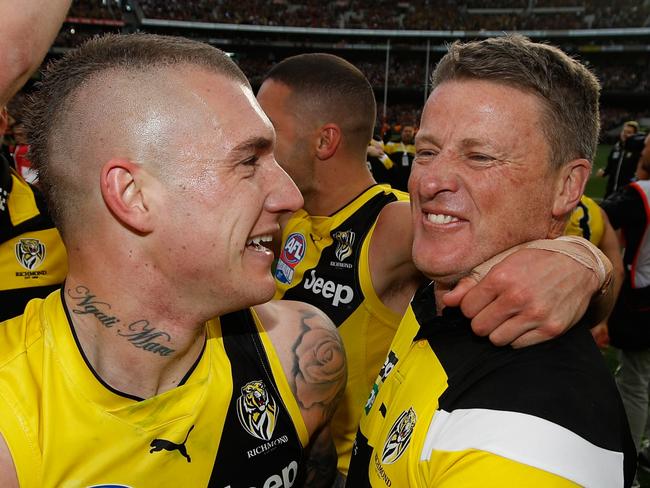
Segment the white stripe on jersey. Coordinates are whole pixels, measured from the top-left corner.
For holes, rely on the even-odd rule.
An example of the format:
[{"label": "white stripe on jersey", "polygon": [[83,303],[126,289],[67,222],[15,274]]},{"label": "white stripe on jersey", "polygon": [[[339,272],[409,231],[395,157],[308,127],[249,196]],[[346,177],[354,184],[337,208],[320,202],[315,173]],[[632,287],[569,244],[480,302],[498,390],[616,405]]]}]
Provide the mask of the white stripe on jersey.
[{"label": "white stripe on jersey", "polygon": [[532,415],[509,411],[501,411],[485,409],[458,409],[450,413],[443,410],[437,410],[430,424],[420,458],[421,461],[429,461],[434,450],[451,452],[475,449],[487,452],[552,473],[591,488],[610,488],[623,486],[623,454],[598,447],[568,429],[549,421]]}]

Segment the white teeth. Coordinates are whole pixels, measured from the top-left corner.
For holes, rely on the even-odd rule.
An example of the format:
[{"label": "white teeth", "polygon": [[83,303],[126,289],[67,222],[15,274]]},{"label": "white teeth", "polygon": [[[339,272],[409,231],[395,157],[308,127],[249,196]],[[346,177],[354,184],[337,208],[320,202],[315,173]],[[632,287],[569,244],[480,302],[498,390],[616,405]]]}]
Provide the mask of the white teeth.
[{"label": "white teeth", "polygon": [[272,236],[270,235],[263,235],[261,236],[257,236],[248,240],[246,244],[247,245],[253,245],[259,247],[260,247],[262,242],[271,242],[272,240]]},{"label": "white teeth", "polygon": [[447,224],[453,222],[457,222],[460,220],[455,217],[450,215],[438,214],[427,214],[427,220],[435,224]]}]

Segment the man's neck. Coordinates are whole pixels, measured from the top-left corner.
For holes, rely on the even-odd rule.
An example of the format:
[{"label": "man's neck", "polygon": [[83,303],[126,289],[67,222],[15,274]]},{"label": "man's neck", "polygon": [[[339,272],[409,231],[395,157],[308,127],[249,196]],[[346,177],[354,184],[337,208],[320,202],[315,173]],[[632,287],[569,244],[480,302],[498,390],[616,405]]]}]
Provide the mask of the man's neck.
[{"label": "man's neck", "polygon": [[350,202],[368,188],[376,183],[364,162],[350,159],[336,161],[327,161],[323,169],[316,174],[314,187],[312,191],[304,193],[304,210],[309,214],[315,216],[327,216],[334,213]]},{"label": "man's neck", "polygon": [[97,375],[110,386],[122,392],[142,398],[148,398],[164,392],[177,386],[201,354],[205,340],[205,326],[203,322],[190,323],[171,318],[162,311],[146,305],[139,301],[133,302],[130,295],[119,296],[112,290],[106,290],[88,285],[69,277],[65,284],[64,297],[82,351]]},{"label": "man's neck", "polygon": [[442,299],[444,295],[453,289],[457,283],[449,284],[442,282],[435,281],[434,286],[434,294],[436,305],[436,315],[440,316],[445,306]]}]

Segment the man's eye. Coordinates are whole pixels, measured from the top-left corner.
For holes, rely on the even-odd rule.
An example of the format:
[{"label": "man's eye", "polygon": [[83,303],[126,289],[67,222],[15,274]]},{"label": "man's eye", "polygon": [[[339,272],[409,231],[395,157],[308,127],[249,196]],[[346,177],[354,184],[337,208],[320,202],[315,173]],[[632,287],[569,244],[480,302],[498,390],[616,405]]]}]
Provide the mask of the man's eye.
[{"label": "man's eye", "polygon": [[480,154],[473,154],[469,155],[469,159],[473,161],[480,162],[486,162],[493,161],[495,158],[491,156],[478,153]]},{"label": "man's eye", "polygon": [[252,156],[248,158],[244,160],[243,160],[241,164],[245,166],[256,166],[259,160],[258,156]]},{"label": "man's eye", "polygon": [[416,151],[415,158],[417,160],[431,159],[437,155],[437,151],[429,149],[425,150],[420,150]]}]

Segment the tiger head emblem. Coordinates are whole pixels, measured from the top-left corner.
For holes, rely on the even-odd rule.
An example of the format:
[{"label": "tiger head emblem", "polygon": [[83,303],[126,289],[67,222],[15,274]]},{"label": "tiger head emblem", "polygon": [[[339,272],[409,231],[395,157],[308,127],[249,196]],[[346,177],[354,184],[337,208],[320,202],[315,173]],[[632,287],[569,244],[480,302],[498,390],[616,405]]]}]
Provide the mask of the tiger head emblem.
[{"label": "tiger head emblem", "polygon": [[409,443],[416,423],[417,417],[415,412],[412,407],[401,413],[393,425],[387,436],[382,455],[382,464],[391,464],[398,460],[405,450]]},{"label": "tiger head emblem", "polygon": [[276,403],[274,399],[269,393],[263,381],[259,380],[255,380],[247,383],[241,388],[241,394],[237,401],[237,412],[239,420],[241,424],[247,432],[257,438],[267,441],[271,439],[277,420],[278,411]]},{"label": "tiger head emblem", "polygon": [[346,231],[338,231],[332,234],[332,236],[337,243],[337,247],[335,251],[335,255],[337,259],[341,262],[347,258],[352,255],[353,250],[352,247],[355,241],[355,233],[350,230]]},{"label": "tiger head emblem", "polygon": [[15,254],[18,261],[23,267],[31,271],[40,266],[45,258],[45,245],[39,240],[35,238],[22,238],[15,244]]}]

